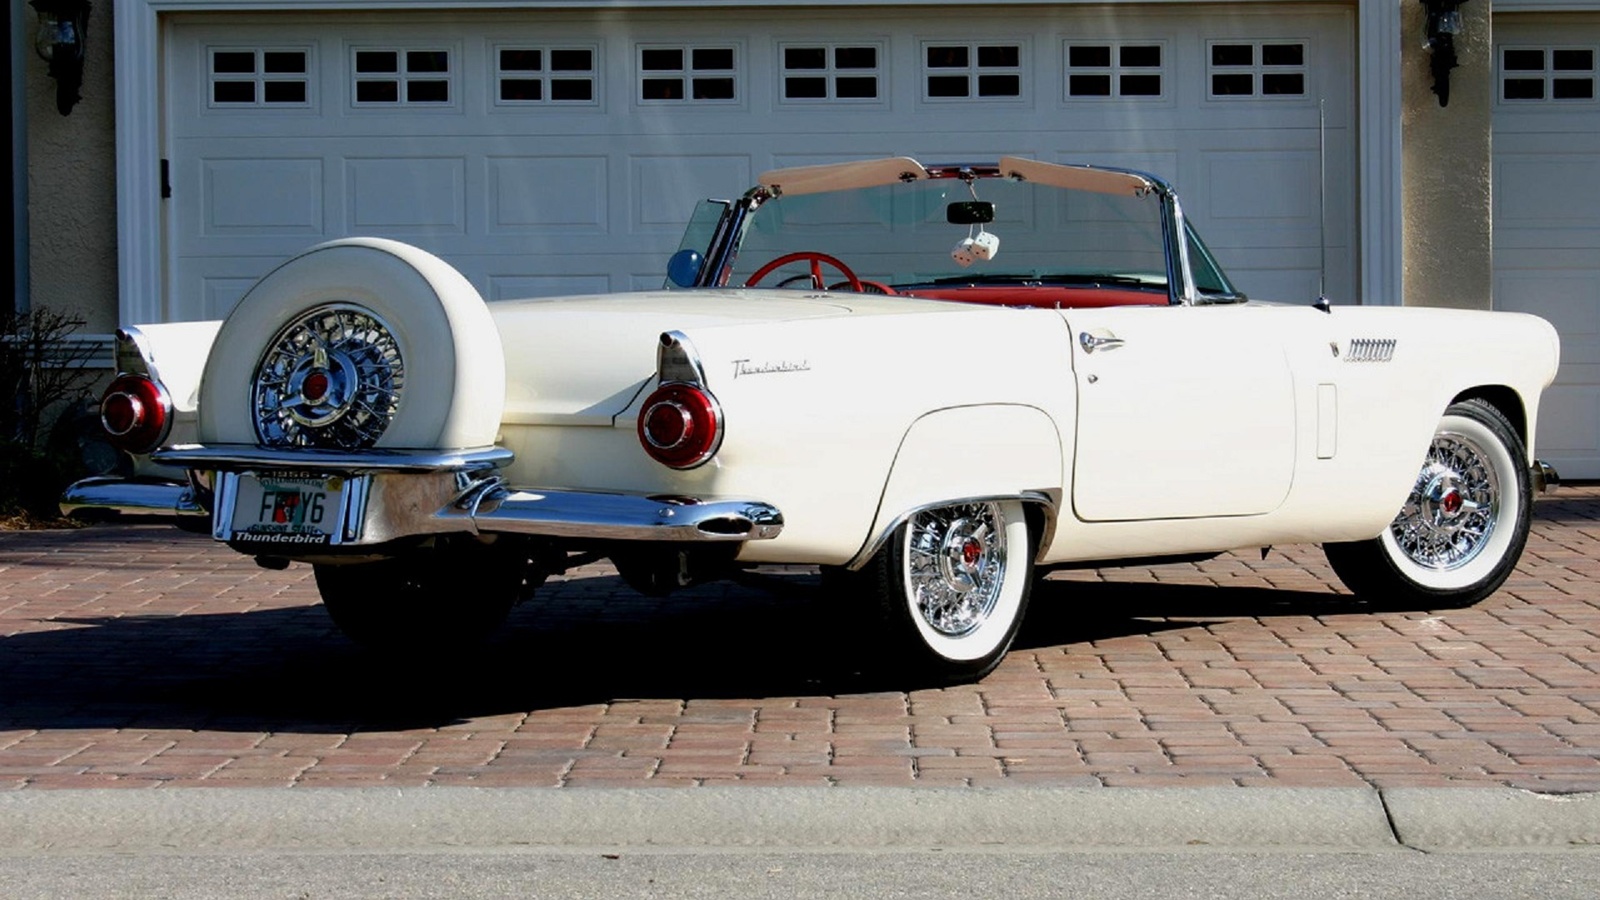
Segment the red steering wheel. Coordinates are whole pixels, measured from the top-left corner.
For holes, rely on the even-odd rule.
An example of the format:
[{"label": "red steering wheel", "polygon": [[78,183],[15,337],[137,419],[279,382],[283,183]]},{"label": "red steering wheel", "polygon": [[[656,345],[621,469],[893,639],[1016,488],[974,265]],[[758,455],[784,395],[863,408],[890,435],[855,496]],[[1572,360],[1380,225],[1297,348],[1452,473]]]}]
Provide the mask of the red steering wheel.
[{"label": "red steering wheel", "polygon": [[810,274],[813,290],[826,290],[827,286],[822,275],[821,264],[826,263],[845,275],[852,290],[859,292],[864,292],[863,284],[856,274],[841,261],[830,255],[813,251],[799,251],[785,254],[772,260],[759,268],[747,279],[745,287],[754,287],[763,278],[782,266],[799,261],[808,261],[810,265]]}]

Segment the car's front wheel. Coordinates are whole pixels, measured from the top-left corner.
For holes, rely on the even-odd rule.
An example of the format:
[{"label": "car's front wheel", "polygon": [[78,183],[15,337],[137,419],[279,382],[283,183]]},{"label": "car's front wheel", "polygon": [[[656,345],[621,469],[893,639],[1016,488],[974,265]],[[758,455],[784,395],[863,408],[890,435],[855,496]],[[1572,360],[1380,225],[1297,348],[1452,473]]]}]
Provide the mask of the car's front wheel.
[{"label": "car's front wheel", "polygon": [[1011,646],[1026,609],[1032,580],[1033,545],[1021,501],[955,503],[918,512],[900,526],[862,571],[849,577],[843,586],[855,587],[857,609],[867,614],[872,630],[882,639],[864,648],[868,654],[883,654],[882,667],[887,673],[911,675],[916,680],[944,683],[976,679],[993,670]]},{"label": "car's front wheel", "polygon": [[482,642],[501,626],[515,603],[524,595],[530,557],[522,541],[505,537],[488,544],[472,536],[436,537],[431,544],[397,557],[373,562],[314,565],[316,582],[328,615],[345,635],[368,649],[386,653],[425,650],[462,650]]},{"label": "car's front wheel", "polygon": [[1504,415],[1483,400],[1469,400],[1450,405],[1440,422],[1415,483],[1400,512],[1380,536],[1366,541],[1325,544],[1324,551],[1337,576],[1360,598],[1386,605],[1440,608],[1467,606],[1486,598],[1506,581],[1521,555],[1530,531],[1533,493],[1524,444]]}]

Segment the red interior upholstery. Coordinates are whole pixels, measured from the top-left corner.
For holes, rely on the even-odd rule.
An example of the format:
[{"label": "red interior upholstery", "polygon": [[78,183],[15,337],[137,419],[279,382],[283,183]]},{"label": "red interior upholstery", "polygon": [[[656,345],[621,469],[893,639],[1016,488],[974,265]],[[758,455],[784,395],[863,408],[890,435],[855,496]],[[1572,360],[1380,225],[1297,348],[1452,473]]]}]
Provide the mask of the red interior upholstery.
[{"label": "red interior upholstery", "polygon": [[1143,290],[1090,287],[1027,286],[965,286],[946,288],[923,288],[902,292],[902,296],[1008,306],[1025,306],[1051,309],[1060,308],[1100,308],[1118,306],[1165,306],[1168,302],[1166,294]]}]

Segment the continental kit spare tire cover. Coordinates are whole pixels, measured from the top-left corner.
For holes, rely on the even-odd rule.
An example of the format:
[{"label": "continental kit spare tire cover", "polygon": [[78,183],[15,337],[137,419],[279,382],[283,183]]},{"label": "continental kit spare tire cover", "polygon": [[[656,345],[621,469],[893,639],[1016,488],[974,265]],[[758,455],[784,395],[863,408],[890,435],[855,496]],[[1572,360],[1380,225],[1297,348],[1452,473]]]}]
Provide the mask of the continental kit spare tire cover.
[{"label": "continental kit spare tire cover", "polygon": [[399,241],[352,237],[319,245],[282,264],[254,285],[221,326],[205,366],[198,406],[198,437],[205,444],[253,444],[355,451],[363,449],[460,449],[488,446],[496,442],[505,396],[505,364],[499,333],[480,294],[456,269],[432,254]]}]

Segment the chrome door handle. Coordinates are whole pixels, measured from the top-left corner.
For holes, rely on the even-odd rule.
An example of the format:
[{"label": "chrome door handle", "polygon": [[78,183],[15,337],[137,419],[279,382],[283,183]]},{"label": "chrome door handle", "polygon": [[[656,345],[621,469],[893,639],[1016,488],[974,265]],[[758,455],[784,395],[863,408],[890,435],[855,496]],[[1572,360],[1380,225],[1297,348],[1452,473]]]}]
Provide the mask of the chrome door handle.
[{"label": "chrome door handle", "polygon": [[1112,349],[1124,345],[1124,339],[1113,337],[1098,337],[1086,332],[1080,332],[1079,342],[1085,353],[1092,353],[1098,349]]}]

